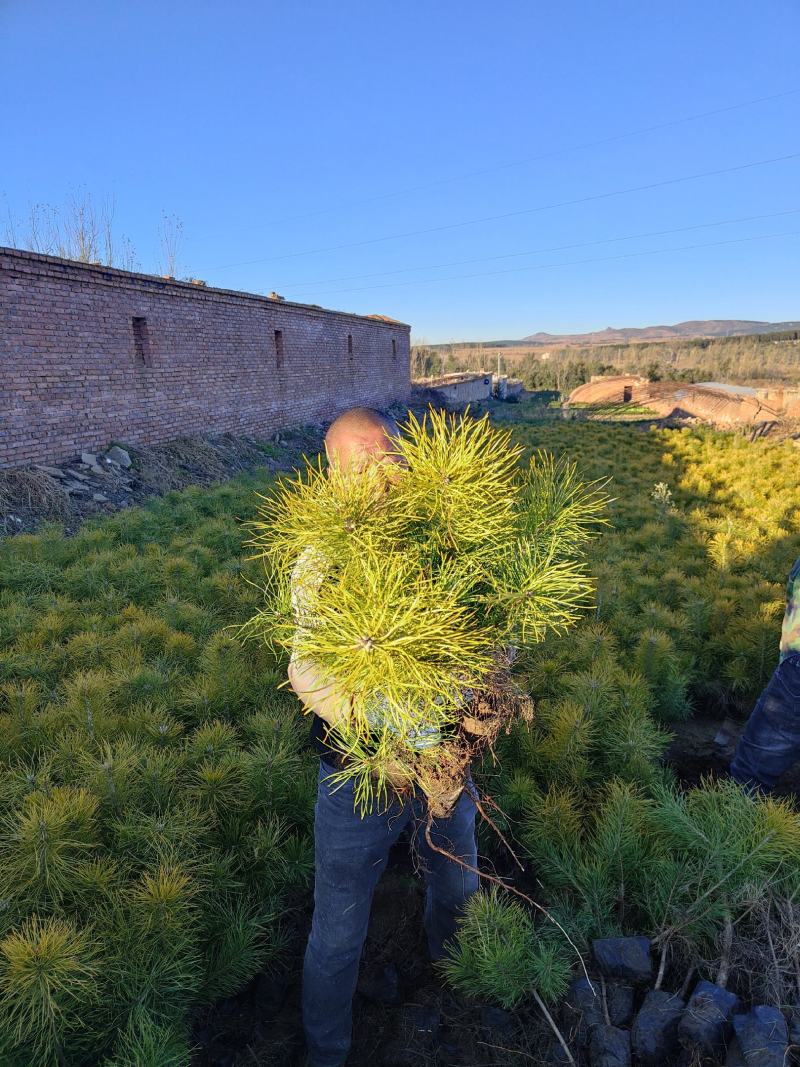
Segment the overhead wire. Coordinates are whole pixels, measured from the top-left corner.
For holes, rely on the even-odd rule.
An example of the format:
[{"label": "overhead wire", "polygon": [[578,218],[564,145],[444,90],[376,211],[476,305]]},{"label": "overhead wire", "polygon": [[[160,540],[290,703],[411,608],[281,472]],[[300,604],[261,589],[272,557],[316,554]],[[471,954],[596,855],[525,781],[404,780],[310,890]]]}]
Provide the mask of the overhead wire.
[{"label": "overhead wire", "polygon": [[234,267],[286,260],[310,255],[361,247],[404,238],[442,232],[567,207],[588,203],[644,191],[671,186],[685,182],[743,171],[799,158],[800,152],[794,152],[726,167],[713,169],[590,195],[472,219],[372,238],[270,257],[266,257],[205,269],[207,271],[230,269]]},{"label": "overhead wire", "polygon": [[361,287],[354,287],[332,290],[325,295],[332,295],[406,286],[421,285],[428,285],[439,282],[488,277],[516,273],[612,261],[675,252],[679,252],[791,236],[800,236],[800,230],[728,239],[720,241],[632,252],[609,256],[531,265],[497,271],[479,272],[426,279],[418,279]]},{"label": "overhead wire", "polygon": [[577,242],[506,253],[490,256],[482,256],[431,264],[398,268],[387,271],[382,271],[295,283],[285,282],[279,285],[280,290],[290,290],[336,284],[349,281],[392,276],[425,270],[433,270],[449,267],[488,262],[613,243],[651,237],[663,236],[719,226],[771,219],[799,213],[800,208],[793,208],[784,211],[719,220],[660,230],[649,231],[582,242]]},{"label": "overhead wire", "polygon": [[453,175],[448,175],[410,186],[370,196],[342,202],[309,212],[283,217],[277,222],[297,221],[417,192],[502,171],[579,151],[583,151],[654,132],[769,102],[800,93],[800,87],[787,90],[708,110],[585,142],[552,149],[519,159]]}]

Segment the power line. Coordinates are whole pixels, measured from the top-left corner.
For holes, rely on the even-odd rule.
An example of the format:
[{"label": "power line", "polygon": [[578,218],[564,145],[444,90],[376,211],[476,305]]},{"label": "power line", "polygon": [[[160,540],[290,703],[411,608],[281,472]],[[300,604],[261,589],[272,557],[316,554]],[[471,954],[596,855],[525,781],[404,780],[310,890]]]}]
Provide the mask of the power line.
[{"label": "power line", "polygon": [[427,279],[418,279],[402,282],[388,283],[372,286],[349,288],[328,291],[327,296],[331,295],[422,284],[427,285],[438,282],[478,278],[571,266],[605,262],[660,254],[721,246],[791,236],[800,236],[800,231],[785,231],[785,232],[730,239],[720,241],[633,252],[604,257],[531,265],[497,271],[481,272]]},{"label": "power line", "polygon": [[721,220],[662,230],[645,232],[584,242],[580,242],[489,256],[484,256],[432,264],[400,268],[388,271],[374,272],[306,282],[282,283],[277,286],[282,290],[291,290],[339,283],[349,281],[391,276],[419,271],[515,258],[551,252],[562,251],[644,238],[663,236],[706,228],[752,221],[760,221],[799,213],[800,207],[779,212]]},{"label": "power line", "polygon": [[408,237],[430,234],[557,209],[669,186],[689,181],[732,173],[794,159],[800,157],[800,151],[784,155],[723,168],[715,169],[587,196],[473,219],[352,242],[240,262],[212,268],[204,268],[204,273],[236,267],[277,261],[365,246]]},{"label": "power line", "polygon": [[578,144],[550,150],[545,152],[485,168],[439,178],[420,184],[330,206],[306,213],[285,217],[274,222],[298,221],[349,208],[393,198],[513,168],[575,152],[600,147],[626,139],[662,130],[783,98],[800,93],[800,87],[681,117],[656,124]]}]

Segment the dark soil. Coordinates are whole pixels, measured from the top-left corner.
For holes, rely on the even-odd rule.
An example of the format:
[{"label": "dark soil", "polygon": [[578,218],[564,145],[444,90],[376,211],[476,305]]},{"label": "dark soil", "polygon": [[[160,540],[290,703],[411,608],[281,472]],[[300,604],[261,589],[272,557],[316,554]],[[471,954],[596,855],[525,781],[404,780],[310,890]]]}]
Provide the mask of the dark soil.
[{"label": "dark soil", "polygon": [[[348,1067],[505,1067],[551,1063],[549,1030],[529,1007],[513,1013],[466,999],[450,991],[429,961],[423,926],[423,882],[414,872],[405,834],[390,853],[389,865],[376,890],[353,1011],[354,1033]],[[242,994],[217,1005],[195,1025],[194,1038],[197,1044],[193,1067],[302,1067],[305,1055],[300,1008],[301,965],[310,922],[310,899],[297,917],[292,953],[279,974],[258,976]]]},{"label": "dark soil", "polygon": [[[424,882],[414,871],[405,834],[390,855],[389,865],[376,890],[354,1006],[354,1034],[348,1067],[513,1067],[559,1063],[550,1030],[530,1004],[510,1013],[460,996],[449,989],[429,961],[423,926]],[[310,895],[295,914],[293,947],[279,972],[259,975],[241,994],[212,1008],[194,1027],[196,1050],[192,1067],[302,1067],[305,1055],[300,1008],[301,967],[312,907]],[[672,726],[676,736],[664,757],[684,785],[692,786],[708,775],[725,776],[744,722],[717,716],[700,716]],[[800,769],[795,767],[780,784],[777,795],[800,797]],[[482,861],[482,868],[509,880],[515,873],[511,858],[499,858],[494,865]],[[517,887],[535,896],[537,887],[533,873],[516,874]]]},{"label": "dark soil", "polygon": [[[695,786],[705,776],[723,777],[728,774],[730,762],[747,719],[724,718],[698,715],[684,722],[671,724],[671,729],[675,736],[665,754],[665,760],[673,769],[684,786]],[[800,797],[800,763],[790,769],[778,783],[774,791],[775,796],[796,798]]]}]

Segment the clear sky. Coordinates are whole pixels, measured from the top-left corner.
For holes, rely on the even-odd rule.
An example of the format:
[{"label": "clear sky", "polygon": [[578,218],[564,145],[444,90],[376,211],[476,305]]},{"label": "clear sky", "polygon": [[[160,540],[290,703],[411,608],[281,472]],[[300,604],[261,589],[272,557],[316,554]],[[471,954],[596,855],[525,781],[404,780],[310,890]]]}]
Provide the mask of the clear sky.
[{"label": "clear sky", "polygon": [[22,218],[32,202],[60,205],[86,189],[97,201],[114,197],[116,227],[135,244],[142,270],[158,270],[161,213],[178,216],[184,225],[177,272],[216,284],[367,313],[384,313],[411,323],[414,336],[432,341],[513,338],[540,330],[567,332],[705,318],[800,319],[800,156],[737,170],[744,165],[800,153],[800,5],[794,0],[675,0],[666,4],[626,0],[523,0],[519,2],[339,0],[212,0],[0,0],[0,209]]}]

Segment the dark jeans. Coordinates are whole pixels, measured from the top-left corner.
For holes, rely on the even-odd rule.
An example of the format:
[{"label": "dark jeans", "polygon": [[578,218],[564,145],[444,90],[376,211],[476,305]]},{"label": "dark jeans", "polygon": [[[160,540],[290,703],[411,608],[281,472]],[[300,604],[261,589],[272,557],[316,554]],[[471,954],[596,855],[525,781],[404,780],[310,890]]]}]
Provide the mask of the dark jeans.
[{"label": "dark jeans", "polygon": [[730,768],[732,777],[748,788],[771,791],[777,780],[800,756],[800,653],[792,653],[779,664],[753,710],[737,746]]},{"label": "dark jeans", "polygon": [[[334,770],[321,760],[315,813],[315,863],[314,914],[304,962],[302,1002],[304,1026],[312,1067],[339,1067],[346,1058],[351,1042],[352,1006],[374,889],[387,863],[389,850],[413,817],[415,822],[414,841],[426,879],[425,925],[431,958],[440,959],[444,952],[444,943],[455,934],[456,918],[467,899],[478,889],[478,876],[431,850],[424,837],[425,802],[420,794],[403,805],[395,799],[386,811],[361,816],[354,808],[353,787],[349,784],[332,788],[326,779]],[[448,819],[432,821],[431,836],[433,842],[476,868],[475,805],[465,789]]]}]

